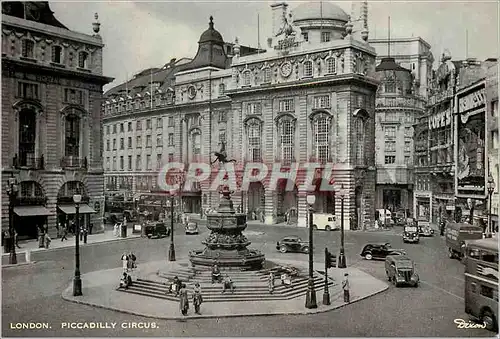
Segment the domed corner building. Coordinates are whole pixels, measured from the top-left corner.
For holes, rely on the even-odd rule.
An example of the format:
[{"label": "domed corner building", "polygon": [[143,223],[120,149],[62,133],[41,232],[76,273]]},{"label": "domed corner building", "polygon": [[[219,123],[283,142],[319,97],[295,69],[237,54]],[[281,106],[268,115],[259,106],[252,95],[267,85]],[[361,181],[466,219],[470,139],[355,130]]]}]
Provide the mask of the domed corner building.
[{"label": "domed corner building", "polygon": [[[418,93],[415,78],[411,71],[397,64],[394,58],[384,57],[376,68],[375,78],[380,82],[377,94],[375,116],[376,114],[376,146],[378,150],[375,161],[377,169],[376,207],[389,210],[396,215],[407,216],[412,215],[413,197],[413,191],[414,163],[421,154],[417,140],[423,136],[419,128],[414,129],[413,123],[425,115],[425,100]],[[393,178],[398,178],[396,183]],[[416,155],[413,149],[417,150]]]},{"label": "domed corner building", "polygon": [[[340,188],[344,189],[344,225],[346,229],[373,227],[375,214],[375,98],[378,82],[373,76],[375,71],[375,51],[366,41],[354,39],[352,26],[346,13],[339,7],[330,3],[312,3],[299,5],[291,12],[285,3],[271,5],[273,25],[265,50],[246,47],[237,40],[228,44],[214,27],[214,20],[210,19],[209,28],[199,36],[197,56],[180,64],[175,61],[153,74],[153,89],[149,89],[150,75],[139,76],[128,83],[128,88],[136,88],[126,97],[116,94],[118,89],[125,90],[123,84],[110,91],[105,106],[105,129],[111,131],[105,137],[104,146],[122,138],[132,140],[130,148],[123,147],[124,171],[120,167],[120,152],[105,151],[109,188],[117,188],[114,180],[129,176],[129,189],[137,195],[155,190],[158,170],[164,162],[181,161],[187,165],[213,160],[213,153],[225,145],[228,158],[236,160],[236,180],[232,197],[236,208],[245,210],[250,221],[257,218],[270,225],[288,221],[301,227],[306,227],[307,199],[308,191],[316,196],[314,207],[315,213],[335,214],[339,226],[341,217]],[[182,210],[195,213],[218,206],[219,194],[212,180],[218,175],[219,166],[213,166],[209,180],[182,189]],[[269,175],[260,181],[251,182],[247,188],[241,189],[241,178],[249,163],[264,163],[269,170],[298,168],[296,178],[273,178]],[[307,163],[317,163],[311,187],[305,188]],[[337,183],[337,193],[321,188],[324,181]],[[120,124],[124,124],[124,135],[116,132],[121,130]]]}]

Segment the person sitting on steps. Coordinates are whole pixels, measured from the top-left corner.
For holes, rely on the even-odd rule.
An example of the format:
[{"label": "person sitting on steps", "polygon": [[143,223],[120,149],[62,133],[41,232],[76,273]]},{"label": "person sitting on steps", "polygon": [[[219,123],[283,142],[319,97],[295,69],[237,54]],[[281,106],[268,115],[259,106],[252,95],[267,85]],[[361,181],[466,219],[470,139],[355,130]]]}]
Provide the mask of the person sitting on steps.
[{"label": "person sitting on steps", "polygon": [[287,273],[282,273],[280,279],[281,277],[281,281],[282,285],[286,285],[290,287],[292,287],[292,285],[291,276]]},{"label": "person sitting on steps", "polygon": [[215,264],[212,269],[212,275],[211,273],[212,280],[212,284],[217,281],[217,282],[221,282],[221,275],[220,270],[217,265],[218,264]]},{"label": "person sitting on steps", "polygon": [[128,289],[128,287],[132,285],[132,279],[130,275],[129,275],[125,272],[123,272],[123,275],[120,281],[120,287],[123,287],[124,289]]},{"label": "person sitting on steps", "polygon": [[225,289],[230,289],[233,294],[234,292],[234,284],[231,278],[226,274],[223,281],[223,288],[222,293],[223,293],[227,290]]},{"label": "person sitting on steps", "polygon": [[181,288],[182,284],[181,280],[176,276],[175,276],[172,282],[169,287],[168,293],[175,293],[175,296],[178,296]]}]

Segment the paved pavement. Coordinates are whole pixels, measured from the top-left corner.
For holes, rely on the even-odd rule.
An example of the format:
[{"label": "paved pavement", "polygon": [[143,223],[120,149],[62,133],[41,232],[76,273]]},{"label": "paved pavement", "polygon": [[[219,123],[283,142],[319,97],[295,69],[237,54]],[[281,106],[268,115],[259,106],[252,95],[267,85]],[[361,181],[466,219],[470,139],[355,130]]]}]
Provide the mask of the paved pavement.
[{"label": "paved pavement", "polygon": [[[120,337],[273,337],[335,337],[491,337],[493,333],[480,329],[458,329],[453,319],[469,320],[464,311],[464,279],[463,266],[459,261],[448,258],[444,238],[439,237],[423,238],[419,244],[403,244],[400,234],[387,232],[345,232],[345,245],[348,268],[356,268],[382,281],[385,279],[384,263],[380,261],[370,261],[362,259],[359,254],[364,244],[372,242],[390,242],[394,248],[403,248],[417,263],[417,270],[422,282],[418,288],[397,288],[390,286],[386,291],[342,308],[323,313],[296,315],[277,315],[266,317],[245,317],[175,320],[153,319],[65,301],[61,298],[61,294],[72,280],[74,272],[74,249],[70,247],[36,252],[32,255],[35,264],[4,268],[2,272],[2,336],[31,337],[73,337],[77,336]],[[135,251],[139,266],[146,262],[162,260],[166,261],[170,239],[133,238],[129,240],[88,244],[81,248],[81,274],[117,268],[121,265],[120,256],[123,251]],[[247,232],[252,247],[263,251],[267,257],[307,262],[307,255],[298,253],[279,254],[275,248],[276,240],[291,234],[307,239],[307,228],[248,225]],[[174,230],[177,260],[186,259],[190,249],[203,247],[200,242],[209,234],[206,227],[200,227],[200,235],[185,236],[181,227]],[[314,255],[317,261],[321,261],[325,246],[332,252],[338,252],[341,232],[329,232],[319,231],[314,233]],[[114,322],[121,325],[111,329],[104,328],[85,330],[66,328],[61,325],[67,322]],[[18,330],[10,328],[11,324],[28,323],[34,321],[50,325],[49,329],[30,329]],[[202,312],[208,311],[208,303],[202,306]],[[140,324],[153,324],[147,330]],[[318,302],[322,295],[318,290]]]},{"label": "paved pavement", "polygon": [[[346,305],[343,300],[343,294],[340,285],[344,273],[348,272],[352,291],[351,302],[355,302],[384,291],[388,288],[388,284],[375,278],[356,268],[348,269],[330,269],[328,273],[338,284],[330,288],[331,300],[331,305],[321,305],[323,288],[317,292],[318,309],[308,309],[304,307],[304,296],[282,301],[207,302],[202,305],[202,315],[195,315],[191,306],[189,318],[211,318],[264,315],[307,314],[329,311]],[[76,297],[72,295],[73,289],[72,283],[62,292],[63,299],[74,302],[157,319],[183,319],[187,317],[180,315],[178,302],[159,299],[120,292],[115,290],[122,272],[121,268],[94,272],[82,276],[83,287],[83,296]],[[172,270],[181,266],[177,263],[161,261],[142,264],[139,272],[134,274],[140,277],[145,277],[159,270]],[[306,266],[304,262],[276,259],[267,259],[280,264],[289,264],[297,266]],[[324,263],[314,263],[314,269],[324,268]]]}]

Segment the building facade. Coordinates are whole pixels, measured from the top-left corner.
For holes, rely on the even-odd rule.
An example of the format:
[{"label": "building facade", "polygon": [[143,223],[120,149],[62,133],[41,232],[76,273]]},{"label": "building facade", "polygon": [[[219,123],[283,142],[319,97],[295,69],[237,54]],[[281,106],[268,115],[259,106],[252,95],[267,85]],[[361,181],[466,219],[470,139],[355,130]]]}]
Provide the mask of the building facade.
[{"label": "building facade", "polygon": [[[345,227],[370,227],[374,221],[375,177],[374,141],[375,137],[375,94],[378,83],[374,77],[375,53],[365,39],[358,41],[352,37],[352,26],[346,13],[332,3],[298,5],[292,19],[285,3],[272,5],[273,31],[266,51],[245,55],[237,40],[232,47],[233,55],[227,56],[222,37],[210,21],[209,29],[200,36],[198,53],[191,61],[181,66],[171,65],[176,71],[161,70],[143,78],[142,90],[134,81],[111,90],[104,105],[105,117],[104,155],[109,181],[122,176],[136,194],[145,181],[153,192],[159,186],[156,181],[158,170],[163,164],[179,161],[187,165],[212,160],[212,154],[224,144],[229,157],[236,160],[236,189],[232,199],[251,217],[260,214],[267,225],[284,221],[286,215],[300,226],[306,226],[306,191],[301,188],[306,176],[303,164],[311,162],[317,163],[315,211],[319,213],[335,213],[340,220],[340,204],[333,193],[319,190],[323,179],[343,186],[349,193],[345,198]],[[218,167],[213,166],[208,180],[182,188],[183,208],[196,212],[197,204],[203,209],[217,206],[219,196],[216,188],[212,187],[211,180],[218,175]],[[282,172],[298,171],[295,180],[271,180],[270,174],[242,189],[241,177],[246,163],[265,163],[270,170],[273,166]],[[129,89],[137,86],[136,92],[130,94]]]},{"label": "building facade", "polygon": [[384,58],[376,69],[378,79],[381,83],[377,91],[376,104],[376,133],[375,140],[377,176],[376,197],[376,209],[388,209],[392,212],[399,212],[409,217],[413,212],[413,164],[414,158],[413,127],[414,121],[424,115],[425,109],[425,100],[419,95],[415,80],[410,70],[400,66],[396,63],[394,58]]},{"label": "building facade", "polygon": [[102,213],[104,204],[102,154],[102,121],[101,112],[102,86],[113,80],[102,75],[102,55],[103,45],[96,16],[93,25],[93,36],[71,31],[55,18],[47,2],[3,2],[2,7],[2,212],[2,223],[6,229],[9,224],[9,198],[7,194],[9,178],[15,178],[19,188],[13,210],[13,223],[20,237],[35,238],[41,228],[48,228],[50,234],[55,235],[57,226],[66,223],[76,214],[72,194],[81,194],[83,198],[81,206],[82,222],[97,231],[102,227]]}]

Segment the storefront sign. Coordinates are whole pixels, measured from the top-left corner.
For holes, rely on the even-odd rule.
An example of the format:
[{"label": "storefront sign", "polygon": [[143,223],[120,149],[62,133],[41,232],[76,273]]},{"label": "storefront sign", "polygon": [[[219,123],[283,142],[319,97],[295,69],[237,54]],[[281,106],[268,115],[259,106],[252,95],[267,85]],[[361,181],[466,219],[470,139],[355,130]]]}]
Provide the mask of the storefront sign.
[{"label": "storefront sign", "polygon": [[443,127],[448,126],[451,124],[452,118],[451,110],[447,108],[447,110],[440,112],[437,113],[429,117],[429,129],[435,129]]},{"label": "storefront sign", "polygon": [[485,88],[482,88],[481,90],[468,94],[465,96],[458,99],[458,109],[459,113],[465,112],[474,109],[484,106],[486,101],[486,95]]}]

